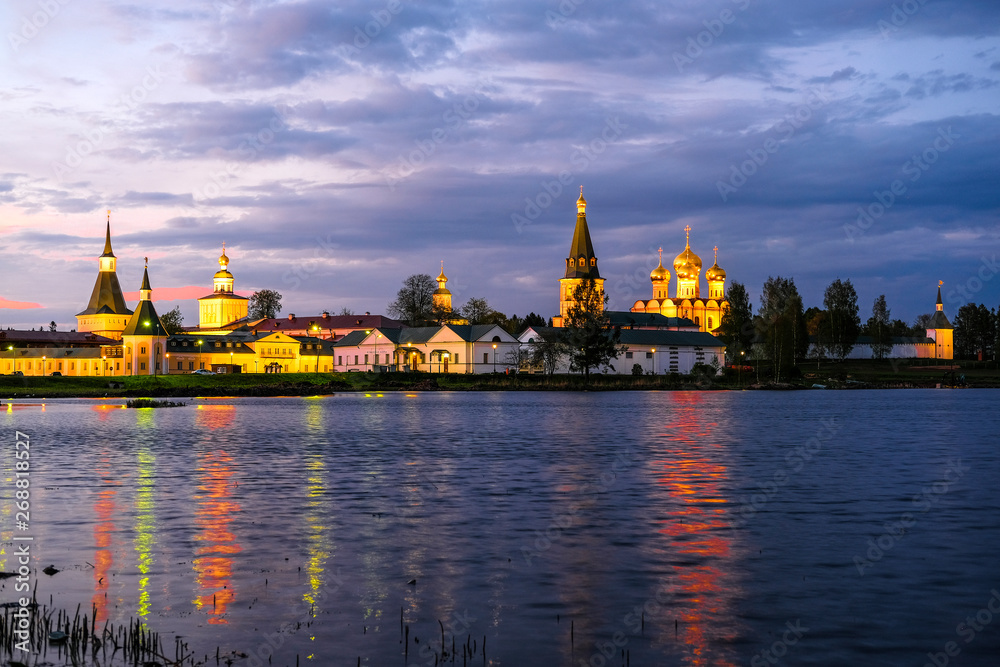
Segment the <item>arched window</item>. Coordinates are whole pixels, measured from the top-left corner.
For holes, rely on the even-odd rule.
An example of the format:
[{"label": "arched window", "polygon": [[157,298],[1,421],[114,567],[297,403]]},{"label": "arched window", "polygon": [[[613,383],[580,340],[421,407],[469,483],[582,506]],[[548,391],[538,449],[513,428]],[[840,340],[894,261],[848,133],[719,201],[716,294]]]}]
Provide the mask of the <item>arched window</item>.
[{"label": "arched window", "polygon": [[571,258],[569,260],[569,264],[570,268],[574,268],[575,266],[575,260]]},{"label": "arched window", "polygon": [[695,316],[694,320],[696,325],[697,324],[700,325],[700,318],[697,316]]},{"label": "arched window", "polygon": [[713,322],[711,317],[709,317],[707,321],[707,327],[708,329],[712,329],[713,327]]},{"label": "arched window", "polygon": [[590,265],[592,266],[596,266],[596,258],[591,258]]}]

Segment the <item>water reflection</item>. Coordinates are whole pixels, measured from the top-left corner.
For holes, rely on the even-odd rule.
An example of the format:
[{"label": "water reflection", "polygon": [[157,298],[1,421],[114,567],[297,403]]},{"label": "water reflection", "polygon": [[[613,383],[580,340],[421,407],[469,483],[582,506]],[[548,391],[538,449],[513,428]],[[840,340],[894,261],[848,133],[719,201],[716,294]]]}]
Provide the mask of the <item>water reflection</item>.
[{"label": "water reflection", "polygon": [[[683,663],[693,665],[736,665],[736,656],[725,646],[737,636],[732,624],[735,590],[728,568],[732,567],[730,538],[725,517],[725,498],[722,487],[727,477],[727,468],[722,459],[724,450],[713,438],[713,424],[704,414],[704,395],[693,392],[674,392],[669,395],[671,410],[661,435],[667,444],[657,465],[657,483],[665,489],[670,500],[663,504],[671,510],[660,522],[659,532],[668,540],[664,548],[673,554],[673,574],[669,587],[678,603],[673,610],[679,623],[663,633],[662,642],[679,641],[685,648]],[[674,623],[662,623],[666,628]]]},{"label": "water reflection", "polygon": [[[195,523],[198,529],[195,540],[198,544],[195,549],[196,557],[193,562],[199,594],[193,602],[199,610],[207,610],[209,624],[229,624],[224,615],[235,598],[233,583],[233,556],[242,550],[230,525],[240,506],[232,500],[234,460],[224,449],[218,448],[198,453],[195,474],[198,485],[195,500]],[[235,405],[199,405],[196,416],[196,424],[209,431],[206,441],[212,446],[218,447],[212,432],[231,427],[235,418]]]},{"label": "water reflection", "polygon": [[[324,596],[321,592],[327,584],[326,567],[333,550],[329,526],[331,520],[327,506],[328,491],[327,484],[328,473],[322,447],[309,447],[306,452],[306,505],[305,509],[306,539],[308,558],[306,569],[308,580],[308,587],[302,597],[309,606],[314,617],[322,611],[319,605]],[[324,408],[322,399],[312,398],[306,400],[305,420],[306,430],[310,443],[321,440],[324,428]]]},{"label": "water reflection", "polygon": [[113,540],[116,530],[114,521],[116,510],[115,499],[120,485],[113,470],[110,453],[104,451],[100,457],[97,468],[98,482],[98,489],[94,506],[94,515],[96,519],[94,526],[94,541],[95,547],[93,576],[94,582],[94,592],[91,600],[96,622],[108,621],[108,595],[114,562]]}]

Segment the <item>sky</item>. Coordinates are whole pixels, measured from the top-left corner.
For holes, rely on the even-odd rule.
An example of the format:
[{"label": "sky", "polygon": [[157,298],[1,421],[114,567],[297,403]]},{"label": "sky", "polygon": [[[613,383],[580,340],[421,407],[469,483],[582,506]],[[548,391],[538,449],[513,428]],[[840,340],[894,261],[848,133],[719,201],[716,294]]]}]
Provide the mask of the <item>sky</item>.
[{"label": "sky", "polygon": [[661,246],[666,268],[684,248],[685,226],[707,270],[718,246],[718,264],[756,300],[768,276],[793,277],[807,307],[822,304],[824,287],[837,278],[853,281],[864,321],[877,295],[885,293],[892,317],[909,321],[933,309],[939,280],[948,315],[967,301],[1000,306],[1000,225],[1000,3],[993,1],[645,0],[350,1],[148,0],[141,3],[70,0],[9,0],[2,5],[0,137],[0,327],[76,326],[74,315],[86,307],[96,276],[109,209],[120,284],[134,302],[146,257],[158,311],[180,306],[187,325],[197,324],[197,297],[210,293],[223,241],[238,294],[273,288],[282,294],[282,314],[382,313],[409,274],[446,272],[456,307],[477,296],[505,314],[558,314],[558,288],[576,219],[575,201],[583,185],[591,234],[612,309],[625,310],[651,295],[649,275]]}]

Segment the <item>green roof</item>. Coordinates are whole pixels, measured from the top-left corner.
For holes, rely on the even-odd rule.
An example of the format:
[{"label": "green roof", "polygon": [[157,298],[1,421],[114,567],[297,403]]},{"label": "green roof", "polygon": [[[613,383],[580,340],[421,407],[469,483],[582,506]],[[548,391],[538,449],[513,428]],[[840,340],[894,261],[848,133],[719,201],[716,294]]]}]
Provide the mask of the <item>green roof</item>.
[{"label": "green roof", "polygon": [[143,300],[138,303],[137,309],[132,315],[122,334],[124,336],[132,335],[145,336],[168,336],[167,332],[156,312],[152,302],[148,300]]},{"label": "green roof", "polygon": [[[593,246],[590,235],[585,212],[579,212],[569,255],[567,259],[578,260],[582,255],[586,260],[582,268],[578,265],[570,266],[568,260],[564,278],[584,278],[589,277],[597,279],[601,277],[598,270]],[[590,259],[595,259],[594,265],[590,267]]]},{"label": "green roof", "polygon": [[632,329],[634,330],[621,330],[621,343],[629,345],[646,345],[662,347],[679,346],[713,348],[725,347],[725,343],[711,334],[704,332]]},{"label": "green roof", "polygon": [[101,271],[98,275],[90,300],[86,309],[76,315],[108,314],[131,315],[133,311],[127,307],[116,273]]}]

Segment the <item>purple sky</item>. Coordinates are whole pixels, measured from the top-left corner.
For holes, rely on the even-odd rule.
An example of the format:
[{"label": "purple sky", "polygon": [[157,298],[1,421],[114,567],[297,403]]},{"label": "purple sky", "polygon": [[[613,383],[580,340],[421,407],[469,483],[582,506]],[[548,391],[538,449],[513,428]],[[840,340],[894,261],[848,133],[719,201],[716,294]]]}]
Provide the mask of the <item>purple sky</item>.
[{"label": "purple sky", "polygon": [[[876,295],[885,293],[893,316],[909,320],[932,309],[938,279],[945,281],[946,313],[968,300],[1000,306],[997,211],[1000,206],[1000,3],[944,0],[802,2],[798,0],[686,0],[614,3],[579,0],[304,2],[153,0],[140,3],[10,0],[0,10],[4,33],[0,186],[0,327],[73,326],[92,289],[109,208],[122,288],[137,291],[146,255],[155,295],[208,294],[222,241],[226,242],[238,292],[272,288],[283,294],[283,313],[380,312],[411,273],[437,274],[443,258],[456,305],[478,296],[508,314],[557,313],[558,287],[572,235],[579,184],[585,186],[591,233],[613,309],[651,296],[648,275],[661,245],[667,265],[683,249],[685,224],[707,269],[717,244],[720,265],[755,298],[768,275],[794,277],[807,306],[820,305],[826,284],[849,277],[857,288],[864,320]],[[197,323],[196,301],[177,298],[157,303],[161,311],[180,304],[188,325]]]}]

